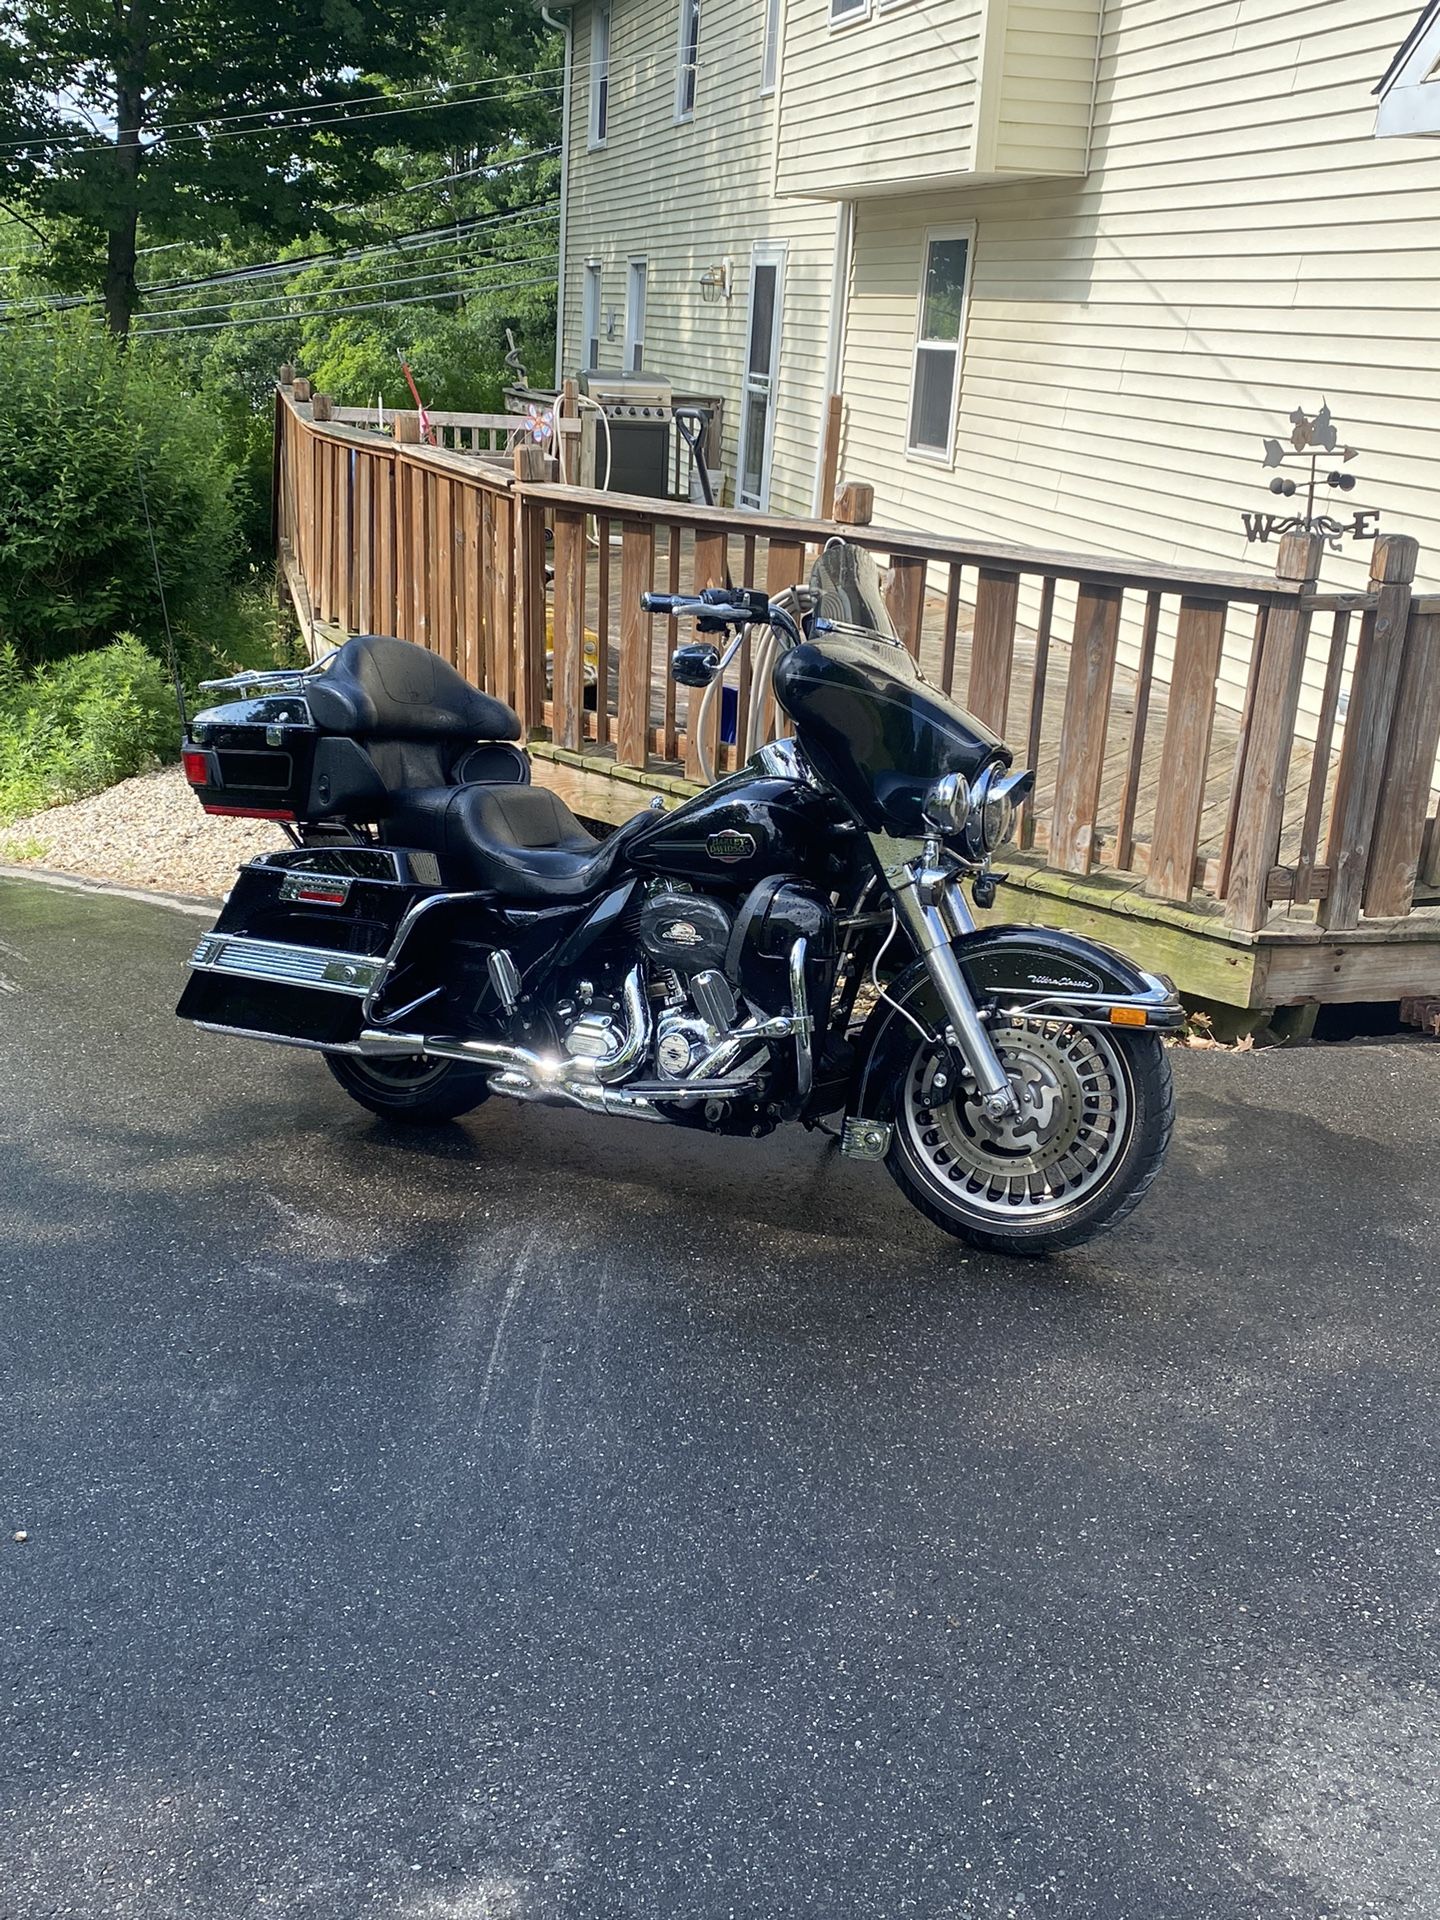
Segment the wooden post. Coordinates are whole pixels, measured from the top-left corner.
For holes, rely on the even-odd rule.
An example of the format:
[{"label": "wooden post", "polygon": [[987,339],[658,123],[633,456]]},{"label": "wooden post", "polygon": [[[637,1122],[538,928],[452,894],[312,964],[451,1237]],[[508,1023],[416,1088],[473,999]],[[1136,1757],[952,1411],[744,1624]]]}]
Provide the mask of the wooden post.
[{"label": "wooden post", "polygon": [[1049,866],[1083,875],[1089,872],[1095,856],[1095,835],[1123,593],[1122,587],[1105,584],[1084,584],[1078,592],[1059,749],[1048,861]]},{"label": "wooden post", "polygon": [[886,605],[897,631],[911,655],[918,660],[923,626],[927,566],[925,560],[909,557],[893,558],[885,591]]},{"label": "wooden post", "polygon": [[829,395],[825,406],[820,445],[820,482],[818,497],[821,504],[835,500],[839,469],[843,426],[843,397],[837,392]]},{"label": "wooden post", "polygon": [[[1408,535],[1378,537],[1373,548],[1370,579],[1378,605],[1364,616],[1358,639],[1328,843],[1329,889],[1317,916],[1326,929],[1344,929],[1357,925],[1370,866],[1382,783],[1404,660],[1412,583],[1418,560],[1418,542]],[[1378,871],[1375,898],[1388,895]],[[1388,897],[1397,893],[1392,876]]]},{"label": "wooden post", "polygon": [[584,742],[584,651],[586,520],[584,513],[557,510],[554,519],[554,570],[552,670],[552,737],[559,746],[579,751]]},{"label": "wooden post", "polygon": [[330,422],[333,418],[333,402],[330,395],[322,393],[314,393],[312,400],[312,419],[321,422]]},{"label": "wooden post", "polygon": [[[544,572],[545,556],[545,508],[538,503],[525,501],[518,489],[512,498],[513,544],[510,560],[513,571],[513,596],[512,611],[513,703],[527,727],[540,724],[543,717],[547,640]],[[549,461],[543,449],[527,439],[516,446],[511,460],[518,485],[541,483],[548,477]]]},{"label": "wooden post", "polygon": [[309,403],[311,398],[311,383],[303,377],[298,377],[293,381],[292,391],[294,400],[299,404]]},{"label": "wooden post", "polygon": [[622,527],[622,564],[618,709],[615,753],[619,764],[644,769],[648,758],[648,747],[652,640],[651,617],[641,609],[641,596],[652,589],[655,549],[654,524],[627,522]]},{"label": "wooden post", "polygon": [[[724,690],[717,686],[709,696],[702,742],[700,717],[709,689],[689,689],[687,708],[685,772],[688,778],[701,779],[704,773],[701,755],[702,744],[712,769],[719,772],[719,734]],[[727,562],[727,540],[724,532],[697,532],[694,541],[692,591],[698,593],[707,587],[724,585]]]},{"label": "wooden post", "polygon": [[868,526],[873,518],[875,492],[873,484],[858,482],[846,482],[839,489],[834,498],[833,519],[839,525]]},{"label": "wooden post", "polygon": [[1370,916],[1402,916],[1411,910],[1422,853],[1431,782],[1440,740],[1440,613],[1418,613],[1412,605],[1405,638],[1404,653],[1369,860],[1362,910]]},{"label": "wooden post", "polygon": [[1185,597],[1181,600],[1160,769],[1152,844],[1146,892],[1183,903],[1191,897],[1213,726],[1216,687],[1223,648],[1227,604]]},{"label": "wooden post", "polygon": [[[1236,802],[1225,916],[1229,925],[1245,931],[1257,931],[1267,920],[1267,881],[1278,856],[1289,767],[1310,621],[1297,595],[1268,607],[1254,685],[1254,699],[1245,734],[1244,764]],[[1275,568],[1279,580],[1296,583],[1302,593],[1314,588],[1323,549],[1321,536],[1295,533],[1283,536]]]},{"label": "wooden post", "polygon": [[405,445],[417,445],[421,443],[422,436],[418,411],[397,411],[393,417],[393,428],[394,438],[397,443]]},{"label": "wooden post", "polygon": [[577,421],[579,415],[578,384],[572,377],[563,382],[556,406],[554,443],[559,465],[560,478],[568,485],[579,485],[580,436],[578,432],[571,433],[561,422]]},{"label": "wooden post", "polygon": [[283,363],[279,370],[279,384],[286,389],[293,386],[296,371],[293,365],[289,363]]},{"label": "wooden post", "polygon": [[981,568],[978,575],[967,703],[971,713],[1003,738],[1007,726],[1019,584],[1018,576]]}]

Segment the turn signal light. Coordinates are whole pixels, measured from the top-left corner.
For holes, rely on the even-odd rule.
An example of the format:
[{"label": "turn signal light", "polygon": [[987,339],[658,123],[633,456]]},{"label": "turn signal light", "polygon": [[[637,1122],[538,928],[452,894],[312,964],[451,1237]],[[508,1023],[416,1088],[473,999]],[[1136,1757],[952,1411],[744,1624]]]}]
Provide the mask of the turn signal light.
[{"label": "turn signal light", "polygon": [[195,787],[202,787],[209,784],[209,757],[206,752],[187,748],[181,753],[185,777],[188,783]]},{"label": "turn signal light", "polygon": [[1111,1024],[1135,1027],[1144,1027],[1147,1023],[1147,1014],[1143,1008],[1128,1006],[1114,1006],[1110,1009],[1108,1018]]}]

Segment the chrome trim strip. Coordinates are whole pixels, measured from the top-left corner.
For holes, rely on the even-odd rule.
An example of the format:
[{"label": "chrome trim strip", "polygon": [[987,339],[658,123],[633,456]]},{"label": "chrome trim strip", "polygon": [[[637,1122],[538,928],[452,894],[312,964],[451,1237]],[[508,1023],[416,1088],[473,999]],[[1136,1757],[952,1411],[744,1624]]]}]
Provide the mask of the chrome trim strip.
[{"label": "chrome trim strip", "polygon": [[189,961],[193,969],[274,984],[286,984],[363,998],[369,994],[384,963],[374,957],[213,932],[202,936]]},{"label": "chrome trim strip", "polygon": [[302,1050],[354,1054],[360,1054],[368,1051],[357,1042],[341,1043],[327,1043],[205,1021],[194,1021],[193,1024],[198,1030],[223,1036],[254,1040]]}]

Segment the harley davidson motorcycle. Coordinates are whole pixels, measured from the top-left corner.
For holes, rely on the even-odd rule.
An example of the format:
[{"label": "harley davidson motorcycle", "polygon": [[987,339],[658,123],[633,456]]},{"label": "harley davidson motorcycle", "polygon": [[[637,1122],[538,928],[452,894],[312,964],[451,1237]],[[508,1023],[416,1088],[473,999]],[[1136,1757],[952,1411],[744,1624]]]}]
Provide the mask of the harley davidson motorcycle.
[{"label": "harley davidson motorcycle", "polygon": [[774,598],[743,588],[645,597],[648,612],[694,619],[702,638],[677,649],[671,671],[687,687],[713,684],[749,629],[765,631],[774,697],[792,732],[670,812],[660,803],[598,838],[551,792],[531,784],[516,714],[417,645],[383,636],[353,638],[314,669],[208,684],[241,697],[196,715],[183,744],[186,775],[207,812],[277,819],[292,843],[245,866],[214,928],[199,939],[178,1013],[205,1030],[318,1050],[345,1092],[380,1116],[430,1122],[458,1117],[494,1095],[757,1139],[787,1120],[838,1134],[842,1154],[884,1162],[908,1199],[941,1228],[979,1247],[1023,1255],[1070,1246],[1126,1216],[1157,1175],[1172,1127],[1171,1077],[1162,1036],[1184,1020],[1173,986],[1088,939],[1033,926],[976,927],[964,891],[988,908],[999,877],[989,869],[1034,781],[999,739],[927,683],[885,614],[874,560],[839,540],[822,553],[809,586]]}]

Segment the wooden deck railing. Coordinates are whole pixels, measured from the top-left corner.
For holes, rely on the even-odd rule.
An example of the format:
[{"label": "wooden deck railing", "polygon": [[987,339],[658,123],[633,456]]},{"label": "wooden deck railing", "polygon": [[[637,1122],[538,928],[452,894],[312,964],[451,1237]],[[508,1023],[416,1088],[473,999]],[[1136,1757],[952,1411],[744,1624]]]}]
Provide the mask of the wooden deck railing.
[{"label": "wooden deck railing", "polygon": [[[623,765],[701,771],[700,695],[679,695],[667,669],[676,626],[640,611],[645,590],[689,590],[733,579],[774,590],[805,579],[818,547],[839,533],[876,553],[888,567],[890,615],[928,675],[1004,736],[1041,775],[1020,839],[1053,869],[1079,875],[1110,865],[1162,901],[1215,898],[1236,930],[1257,930],[1277,911],[1310,906],[1326,930],[1405,915],[1440,856],[1430,803],[1440,725],[1440,600],[1412,596],[1417,544],[1397,534],[1377,540],[1369,592],[1327,596],[1319,588],[1320,540],[1300,535],[1281,541],[1274,574],[1193,570],[932,536],[869,525],[867,487],[842,488],[833,521],[803,521],[557,486],[543,450],[522,444],[509,459],[414,444],[413,416],[399,416],[394,438],[338,418],[296,382],[277,395],[276,537],[317,620],[341,631],[392,631],[438,652],[564,747],[611,756]],[[768,701],[750,738],[752,653],[746,643],[724,699],[709,703],[707,757],[720,767],[739,765],[783,720]],[[1222,659],[1242,668],[1248,689],[1239,713],[1220,701]]]}]

